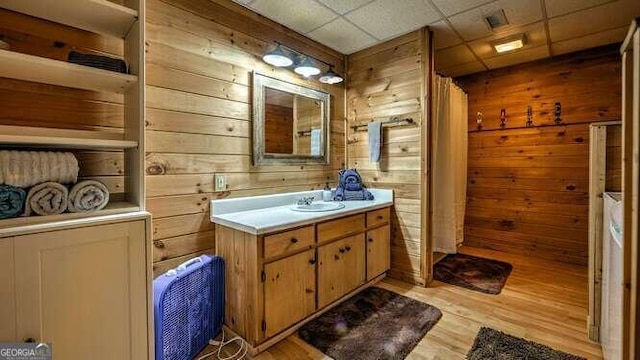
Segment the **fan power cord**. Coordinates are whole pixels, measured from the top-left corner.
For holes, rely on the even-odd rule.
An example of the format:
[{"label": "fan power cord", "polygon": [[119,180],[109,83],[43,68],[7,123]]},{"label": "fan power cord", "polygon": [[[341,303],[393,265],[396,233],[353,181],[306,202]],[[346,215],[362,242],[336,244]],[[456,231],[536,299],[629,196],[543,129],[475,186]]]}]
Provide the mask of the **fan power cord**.
[{"label": "fan power cord", "polygon": [[[239,360],[244,359],[248,351],[249,345],[244,339],[239,336],[233,338],[225,341],[225,332],[222,328],[222,337],[221,341],[217,341],[213,339],[209,340],[209,344],[214,346],[218,346],[217,350],[215,350],[200,357],[196,360],[202,360],[206,359],[215,354],[218,360]],[[234,354],[227,357],[222,357],[222,349],[226,346],[238,341],[240,342],[240,346],[238,350]]]}]

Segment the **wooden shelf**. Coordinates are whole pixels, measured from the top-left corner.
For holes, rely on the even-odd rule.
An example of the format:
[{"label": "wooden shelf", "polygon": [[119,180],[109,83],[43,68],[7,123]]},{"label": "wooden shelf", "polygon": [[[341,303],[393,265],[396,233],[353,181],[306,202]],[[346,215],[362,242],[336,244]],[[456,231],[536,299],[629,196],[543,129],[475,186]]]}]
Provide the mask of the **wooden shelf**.
[{"label": "wooden shelf", "polygon": [[85,219],[101,216],[129,213],[140,211],[140,207],[128,202],[114,202],[109,204],[102,210],[90,213],[65,213],[57,215],[21,217],[9,219],[0,220],[0,237],[11,236],[28,230],[42,228],[43,231],[47,231],[46,226],[53,225],[58,222],[70,220]]},{"label": "wooden shelf", "polygon": [[35,127],[9,126],[0,126],[0,146],[5,146],[62,149],[87,149],[120,150],[138,147],[138,141],[124,140],[122,134],[118,133],[109,133],[96,131],[76,130],[54,129]]},{"label": "wooden shelf", "polygon": [[0,0],[0,7],[51,21],[60,23],[92,32],[122,38],[126,36],[138,17],[138,11],[104,0]]},{"label": "wooden shelf", "polygon": [[87,90],[122,93],[137,82],[137,76],[109,71],[65,62],[6,50],[0,50],[0,77],[36,82]]}]

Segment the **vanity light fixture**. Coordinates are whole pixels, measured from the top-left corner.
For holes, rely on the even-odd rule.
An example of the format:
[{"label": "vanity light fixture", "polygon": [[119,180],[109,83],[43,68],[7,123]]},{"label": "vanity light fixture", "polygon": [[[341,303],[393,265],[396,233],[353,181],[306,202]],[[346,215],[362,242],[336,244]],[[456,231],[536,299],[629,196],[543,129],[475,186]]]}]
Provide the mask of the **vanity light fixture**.
[{"label": "vanity light fixture", "polygon": [[526,38],[525,34],[519,34],[514,36],[498,40],[492,43],[492,45],[495,49],[497,53],[502,53],[511,51],[522,48],[526,43]]},{"label": "vanity light fixture", "polygon": [[334,71],[332,66],[330,66],[328,71],[321,75],[322,76],[318,79],[321,83],[330,84],[335,84],[340,83],[345,80],[344,79]]},{"label": "vanity light fixture", "polygon": [[[345,79],[333,70],[333,65],[324,61],[310,57],[294,49],[276,42],[276,46],[262,57],[263,61],[268,64],[277,67],[289,67],[295,64],[294,72],[306,78],[321,74],[321,68],[315,64],[325,64],[329,69],[320,76],[318,80],[322,83],[329,84],[337,84],[343,82]],[[297,64],[293,59],[298,59]]]},{"label": "vanity light fixture", "polygon": [[303,76],[307,78],[313,76],[320,74],[321,70],[313,64],[309,58],[305,56],[302,56],[302,61],[299,62],[294,69],[294,72]]},{"label": "vanity light fixture", "polygon": [[268,64],[278,67],[287,67],[293,65],[293,60],[285,54],[282,49],[280,44],[277,44],[275,48],[271,51],[267,53],[263,56],[263,60]]}]

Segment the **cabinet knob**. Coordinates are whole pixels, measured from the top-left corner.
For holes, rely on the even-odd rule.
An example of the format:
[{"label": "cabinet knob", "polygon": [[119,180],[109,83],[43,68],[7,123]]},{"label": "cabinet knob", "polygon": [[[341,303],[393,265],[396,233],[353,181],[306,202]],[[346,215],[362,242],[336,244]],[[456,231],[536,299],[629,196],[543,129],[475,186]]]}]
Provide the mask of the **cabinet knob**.
[{"label": "cabinet knob", "polygon": [[293,238],[292,237],[290,241],[292,241],[290,242],[294,244],[298,242],[298,239],[294,237]]},{"label": "cabinet knob", "polygon": [[346,250],[344,248],[340,248],[339,251],[341,253],[345,253]]},{"label": "cabinet knob", "polygon": [[334,255],[334,259],[337,260],[341,259],[340,258],[338,255]]},{"label": "cabinet knob", "polygon": [[377,218],[378,220],[382,220],[385,218],[381,215],[378,215]]},{"label": "cabinet knob", "polygon": [[347,246],[345,247],[346,251],[350,251],[351,249],[351,247],[349,246]]},{"label": "cabinet knob", "polygon": [[373,242],[374,241],[373,238],[368,238],[368,242]]},{"label": "cabinet knob", "polygon": [[310,259],[309,262],[309,264],[314,265],[316,263],[316,259],[314,258],[315,259]]},{"label": "cabinet knob", "polygon": [[27,337],[24,341],[24,343],[35,343],[36,341],[37,340],[31,337],[28,338]]}]

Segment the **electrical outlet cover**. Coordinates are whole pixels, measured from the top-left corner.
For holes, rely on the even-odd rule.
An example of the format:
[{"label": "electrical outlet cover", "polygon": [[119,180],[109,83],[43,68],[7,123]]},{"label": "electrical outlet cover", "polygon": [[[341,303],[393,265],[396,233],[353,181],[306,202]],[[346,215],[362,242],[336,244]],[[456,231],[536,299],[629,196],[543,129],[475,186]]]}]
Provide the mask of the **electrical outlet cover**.
[{"label": "electrical outlet cover", "polygon": [[227,187],[226,178],[226,176],[221,174],[217,174],[215,175],[214,176],[214,181],[215,191],[226,191]]}]

